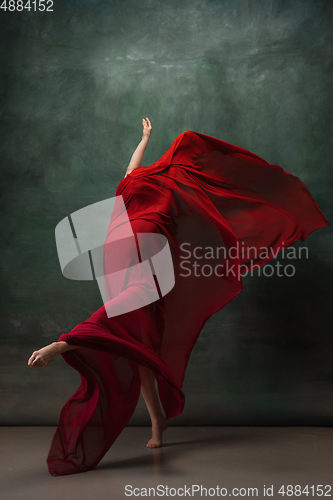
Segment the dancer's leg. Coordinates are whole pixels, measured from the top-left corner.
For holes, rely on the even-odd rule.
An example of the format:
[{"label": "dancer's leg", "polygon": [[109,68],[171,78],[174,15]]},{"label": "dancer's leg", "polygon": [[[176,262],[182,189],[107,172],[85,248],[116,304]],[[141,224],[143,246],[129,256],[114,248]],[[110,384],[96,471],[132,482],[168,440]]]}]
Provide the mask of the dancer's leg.
[{"label": "dancer's leg", "polygon": [[163,431],[168,427],[168,421],[162,411],[158,395],[155,384],[155,377],[153,372],[150,369],[138,364],[141,381],[141,391],[149,412],[152,424],[152,438],[147,442],[147,447],[152,448],[160,447],[162,444],[162,437]]},{"label": "dancer's leg", "polygon": [[[150,369],[138,364],[141,382],[141,391],[147,406],[150,416],[152,424],[152,438],[147,442],[147,447],[152,448],[160,447],[162,444],[162,437],[163,431],[168,427],[168,421],[162,411],[158,395],[155,384],[155,377],[153,372]],[[62,341],[58,342],[54,342],[36,351],[34,351],[28,361],[28,365],[34,368],[47,366],[54,358],[62,353],[76,348],[77,346],[68,344],[67,342]]]},{"label": "dancer's leg", "polygon": [[78,346],[71,345],[64,341],[59,342],[54,342],[36,351],[34,351],[28,361],[28,365],[32,367],[44,367],[48,365],[52,360],[55,357],[63,352],[74,349]]}]

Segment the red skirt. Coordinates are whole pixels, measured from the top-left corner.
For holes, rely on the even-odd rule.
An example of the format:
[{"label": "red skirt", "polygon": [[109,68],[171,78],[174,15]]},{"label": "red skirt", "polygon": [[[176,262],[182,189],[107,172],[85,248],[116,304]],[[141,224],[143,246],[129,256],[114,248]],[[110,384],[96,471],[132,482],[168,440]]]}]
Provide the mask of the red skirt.
[{"label": "red skirt", "polygon": [[[103,257],[105,293],[104,305],[68,333],[64,333],[57,339],[79,347],[62,354],[63,359],[81,374],[81,385],[63,407],[47,458],[49,474],[63,475],[87,471],[96,466],[129,421],[136,407],[140,393],[140,380],[138,364],[148,367],[155,373],[162,405],[167,418],[178,416],[183,412],[185,398],[182,388],[187,364],[194,345],[207,319],[226,305],[242,291],[242,275],[269,262],[278,252],[299,240],[304,241],[311,232],[330,224],[301,180],[247,150],[209,136],[190,131],[178,135],[165,155],[148,167],[139,167],[120,182],[116,192],[116,199],[105,241]],[[166,271],[161,281],[153,265],[158,265]]]}]

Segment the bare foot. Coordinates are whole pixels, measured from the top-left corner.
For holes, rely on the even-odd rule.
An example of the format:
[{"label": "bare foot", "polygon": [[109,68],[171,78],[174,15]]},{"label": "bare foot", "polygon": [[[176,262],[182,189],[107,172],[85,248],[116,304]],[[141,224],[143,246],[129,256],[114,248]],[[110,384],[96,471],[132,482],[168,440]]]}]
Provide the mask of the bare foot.
[{"label": "bare foot", "polygon": [[34,351],[28,361],[28,365],[34,368],[37,367],[45,367],[51,362],[53,358],[60,354],[61,350],[61,347],[58,342],[54,342],[36,351]]},{"label": "bare foot", "polygon": [[152,437],[148,442],[146,446],[149,448],[157,448],[162,446],[162,436],[163,432],[168,426],[168,420],[165,418],[152,422]]}]

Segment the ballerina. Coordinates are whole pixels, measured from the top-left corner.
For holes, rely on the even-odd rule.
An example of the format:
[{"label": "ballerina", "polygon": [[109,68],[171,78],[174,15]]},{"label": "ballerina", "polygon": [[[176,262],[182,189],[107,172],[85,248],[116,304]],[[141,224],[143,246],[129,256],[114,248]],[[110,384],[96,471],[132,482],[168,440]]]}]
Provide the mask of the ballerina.
[{"label": "ballerina", "polygon": [[[51,475],[62,475],[88,471],[96,466],[126,426],[134,412],[141,392],[147,406],[152,425],[152,437],[147,444],[148,448],[160,447],[169,419],[181,415],[185,404],[185,396],[182,390],[187,365],[193,348],[206,321],[236,297],[242,290],[242,276],[238,271],[245,266],[250,270],[264,265],[283,248],[287,247],[299,240],[304,241],[312,231],[330,225],[303,182],[277,165],[272,165],[254,153],[216,138],[189,130],[176,137],[168,151],[150,166],[141,167],[141,160],[151,132],[151,123],[148,118],[142,120],[143,136],[129,163],[125,176],[118,185],[116,195],[123,199],[128,218],[126,226],[119,210],[113,211],[104,246],[104,276],[109,306],[125,304],[135,296],[138,300],[156,292],[156,300],[141,302],[148,305],[131,308],[129,312],[108,316],[104,305],[68,333],[63,333],[57,341],[32,353],[27,364],[34,368],[47,366],[58,354],[81,375],[81,384],[62,409],[46,462]],[[139,252],[138,238],[144,233],[162,235],[169,245],[175,279],[174,287],[162,296],[155,269],[156,286],[141,273],[131,238],[124,237],[127,229],[133,234]],[[195,251],[182,254],[185,242],[192,249],[212,248],[225,250],[205,258]],[[153,240],[149,242],[142,255],[148,250],[152,256],[158,255]],[[113,272],[119,263],[120,274]],[[109,253],[110,242],[116,243]],[[187,273],[189,268],[200,272]],[[233,251],[241,247],[241,254]],[[184,273],[183,262],[187,265]]]}]

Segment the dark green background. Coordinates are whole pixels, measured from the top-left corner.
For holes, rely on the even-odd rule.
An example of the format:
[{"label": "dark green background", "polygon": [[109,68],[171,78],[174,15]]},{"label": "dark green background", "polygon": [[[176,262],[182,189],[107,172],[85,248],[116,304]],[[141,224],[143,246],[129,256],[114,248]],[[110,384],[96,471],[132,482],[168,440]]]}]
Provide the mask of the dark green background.
[{"label": "dark green background", "polygon": [[[303,179],[328,220],[332,220],[332,174],[333,58],[332,1],[303,0],[78,1],[54,1],[54,12],[0,12],[1,60],[1,280],[1,424],[57,424],[60,409],[80,383],[79,375],[58,356],[46,369],[31,369],[26,363],[32,351],[58,339],[103,304],[96,282],[69,281],[61,274],[55,242],[55,227],[61,219],[85,206],[114,196],[133,152],[142,136],[141,118],[149,116],[153,130],[141,165],[150,165],[164,153],[178,134],[190,129],[244,147]],[[313,232],[305,243],[309,250],[309,258],[293,261],[297,273],[291,278],[257,276],[244,278],[243,293],[207,322],[191,356],[184,385],[187,402],[183,415],[173,420],[174,424],[279,425],[331,425],[333,416],[332,257],[332,227]],[[149,424],[148,413],[141,398],[131,424]]]}]

